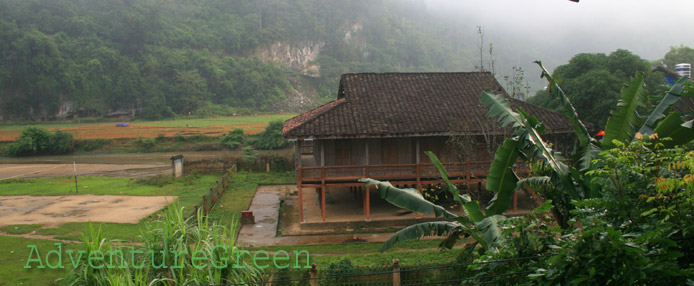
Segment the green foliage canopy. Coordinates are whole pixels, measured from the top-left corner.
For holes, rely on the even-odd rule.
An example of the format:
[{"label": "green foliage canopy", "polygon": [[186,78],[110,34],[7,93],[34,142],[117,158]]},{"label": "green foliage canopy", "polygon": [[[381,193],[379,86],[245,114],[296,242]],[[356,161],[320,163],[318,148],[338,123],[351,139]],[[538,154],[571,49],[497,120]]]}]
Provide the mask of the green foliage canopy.
[{"label": "green foliage canopy", "polygon": [[[559,82],[576,109],[576,111],[582,120],[592,123],[596,128],[604,128],[611,111],[617,104],[622,83],[627,81],[630,77],[639,72],[644,74],[645,89],[648,94],[654,94],[664,80],[662,76],[651,73],[649,63],[629,51],[619,49],[607,55],[601,53],[595,54],[584,53],[576,55],[566,64],[556,68],[553,75]],[[547,90],[537,92],[535,96],[531,97],[528,101],[535,104],[552,109],[559,110],[559,104],[549,94]]]},{"label": "green foliage canopy", "polygon": [[282,134],[282,129],[284,125],[283,121],[278,120],[270,122],[264,131],[258,134],[256,138],[253,143],[254,147],[260,150],[271,150],[280,148],[286,145],[287,143]]}]

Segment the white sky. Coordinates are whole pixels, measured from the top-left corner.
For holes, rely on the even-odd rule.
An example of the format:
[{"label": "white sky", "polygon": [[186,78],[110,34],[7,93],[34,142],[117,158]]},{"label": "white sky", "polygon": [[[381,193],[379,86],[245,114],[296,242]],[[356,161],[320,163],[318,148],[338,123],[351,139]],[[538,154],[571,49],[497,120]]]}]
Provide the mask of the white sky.
[{"label": "white sky", "polygon": [[624,48],[650,60],[659,59],[668,51],[670,46],[678,46],[682,44],[694,47],[694,1],[690,0],[582,0],[578,3],[565,0],[486,0],[482,1],[460,0],[427,0],[427,4],[434,10],[442,8],[463,18],[465,22],[483,26],[485,30],[485,36],[492,41],[500,35],[514,34],[523,38],[537,40],[543,39],[538,44],[561,47],[570,45],[580,52],[610,52],[618,48]]},{"label": "white sky", "polygon": [[471,39],[476,39],[476,26],[483,26],[485,42],[492,42],[496,51],[507,54],[514,54],[518,63],[499,63],[503,68],[520,64],[526,71],[533,68],[531,62],[537,59],[543,60],[551,71],[558,65],[566,63],[576,53],[609,53],[619,48],[629,50],[647,60],[660,60],[671,47],[683,45],[694,47],[694,0],[582,0],[578,3],[565,0],[424,0],[431,10],[450,14],[460,21],[458,28]]}]

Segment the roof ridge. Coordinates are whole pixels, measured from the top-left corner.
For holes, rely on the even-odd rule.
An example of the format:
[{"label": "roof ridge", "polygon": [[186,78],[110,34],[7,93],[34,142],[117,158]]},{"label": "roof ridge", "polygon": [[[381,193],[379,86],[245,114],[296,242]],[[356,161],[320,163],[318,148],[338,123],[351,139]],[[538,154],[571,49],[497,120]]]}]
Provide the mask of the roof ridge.
[{"label": "roof ridge", "polygon": [[390,75],[388,74],[399,75],[410,74],[414,75],[433,74],[492,74],[488,71],[481,71],[483,72],[477,71],[445,71],[443,72],[350,72],[344,73],[340,76],[351,75],[370,75],[374,74],[381,75]]}]

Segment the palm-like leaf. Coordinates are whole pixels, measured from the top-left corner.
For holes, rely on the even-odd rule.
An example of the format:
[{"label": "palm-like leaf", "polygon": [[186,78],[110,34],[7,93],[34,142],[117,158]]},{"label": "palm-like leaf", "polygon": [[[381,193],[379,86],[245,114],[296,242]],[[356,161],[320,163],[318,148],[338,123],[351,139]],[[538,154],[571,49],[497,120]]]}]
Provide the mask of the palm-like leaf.
[{"label": "palm-like leaf", "polygon": [[366,183],[366,186],[376,185],[380,196],[387,201],[396,206],[416,212],[424,214],[429,214],[434,213],[436,217],[454,218],[459,217],[459,215],[451,213],[441,206],[435,204],[425,199],[418,190],[408,188],[404,189],[395,187],[388,182],[383,182],[368,178],[362,178],[358,180],[361,182]]},{"label": "palm-like leaf", "polygon": [[490,169],[486,184],[486,189],[495,193],[495,195],[487,209],[488,214],[502,214],[510,205],[511,196],[517,187],[518,177],[513,171],[512,168],[519,155],[518,148],[519,144],[518,140],[510,138],[506,138],[504,144],[498,147]]},{"label": "palm-like leaf", "polygon": [[551,183],[551,178],[548,176],[532,176],[534,177],[529,177],[518,181],[517,185],[520,187],[531,185],[550,185]]},{"label": "palm-like leaf", "polygon": [[542,70],[541,77],[548,79],[549,93],[557,98],[563,113],[569,119],[569,123],[578,139],[578,146],[576,154],[578,154],[578,159],[577,161],[582,171],[586,171],[588,170],[593,159],[595,159],[599,153],[599,149],[596,145],[597,141],[591,137],[586,127],[580,119],[574,107],[570,102],[568,98],[561,88],[540,61],[536,61]]},{"label": "palm-like leaf", "polygon": [[501,95],[495,94],[490,91],[486,90],[482,92],[482,102],[484,106],[489,108],[489,116],[493,118],[497,118],[503,128],[511,124],[515,127],[521,126],[523,123],[523,118],[517,113],[512,110],[509,101]]},{"label": "palm-like leaf", "polygon": [[396,242],[411,240],[418,240],[425,236],[441,236],[453,234],[456,231],[461,230],[464,226],[456,221],[448,222],[450,221],[439,221],[435,222],[427,222],[415,224],[404,228],[397,232],[386,241],[382,246],[380,250],[382,252],[393,247]]},{"label": "palm-like leaf", "polygon": [[642,106],[646,103],[647,97],[644,88],[644,81],[642,73],[637,73],[630,83],[621,89],[621,97],[618,103],[617,109],[607,121],[605,129],[605,133],[602,144],[602,149],[607,150],[615,147],[613,140],[617,140],[621,142],[629,141],[634,138],[635,131],[635,127],[639,119],[637,108]]},{"label": "palm-like leaf", "polygon": [[669,137],[673,140],[661,142],[667,147],[673,147],[677,145],[682,145],[694,140],[694,129],[692,127],[694,120],[683,122],[681,116],[678,112],[673,112],[660,122],[654,131],[660,138]]},{"label": "palm-like leaf", "polygon": [[562,111],[569,120],[569,123],[578,138],[579,146],[587,146],[591,140],[591,137],[586,127],[579,118],[577,113],[574,107],[571,103],[566,95],[547,70],[542,64],[540,60],[534,62],[539,65],[542,71],[541,78],[545,78],[548,80],[550,95],[552,95],[559,99],[559,103]]},{"label": "palm-like leaf", "polygon": [[477,223],[475,223],[476,227],[482,231],[484,240],[489,244],[495,243],[499,241],[503,236],[503,231],[499,225],[500,222],[506,219],[506,217],[502,215],[493,215],[487,217],[483,220]]},{"label": "palm-like leaf", "polygon": [[692,94],[688,91],[692,89],[692,84],[686,77],[682,77],[674,84],[663,98],[656,107],[641,127],[638,132],[642,134],[647,135],[653,134],[656,127],[657,121],[665,117],[664,113],[668,108],[679,100],[680,96],[686,94],[691,96]]}]

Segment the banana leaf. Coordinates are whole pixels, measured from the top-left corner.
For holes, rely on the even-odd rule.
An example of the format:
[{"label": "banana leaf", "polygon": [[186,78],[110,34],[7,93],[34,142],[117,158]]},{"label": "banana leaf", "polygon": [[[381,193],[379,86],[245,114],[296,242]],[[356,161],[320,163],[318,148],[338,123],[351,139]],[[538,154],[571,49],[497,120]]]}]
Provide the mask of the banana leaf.
[{"label": "banana leaf", "polygon": [[451,213],[444,208],[425,199],[418,190],[409,188],[405,189],[397,188],[388,182],[383,182],[368,178],[362,178],[358,180],[361,182],[366,183],[366,186],[376,185],[380,196],[387,201],[398,207],[424,214],[429,214],[434,213],[436,217],[454,218],[459,216],[459,215]]},{"label": "banana leaf", "polygon": [[380,250],[382,252],[392,248],[396,242],[411,240],[417,240],[425,236],[439,236],[448,235],[458,230],[462,230],[463,225],[456,221],[449,222],[447,221],[439,221],[435,222],[427,222],[415,224],[404,228],[397,232],[386,241],[382,246]]},{"label": "banana leaf", "polygon": [[639,120],[637,108],[643,106],[647,100],[647,96],[644,89],[644,83],[643,74],[639,72],[634,78],[630,80],[630,83],[621,89],[621,97],[618,103],[616,112],[613,113],[606,123],[605,132],[601,146],[604,151],[615,147],[613,140],[617,140],[621,142],[626,142],[634,139],[635,128]]},{"label": "banana leaf", "polygon": [[520,115],[512,110],[509,101],[501,95],[494,94],[490,91],[486,90],[482,94],[482,98],[481,100],[484,106],[490,108],[488,113],[490,117],[495,118],[500,122],[502,127],[505,127],[512,124],[514,128],[523,125],[523,120]]},{"label": "banana leaf", "polygon": [[665,147],[670,148],[678,145],[682,145],[694,140],[694,130],[693,126],[694,120],[683,122],[681,116],[678,112],[673,112],[660,122],[654,131],[660,138],[670,137],[672,140],[662,142]]},{"label": "banana leaf", "polygon": [[506,219],[506,217],[498,214],[487,217],[483,220],[474,224],[479,230],[481,232],[485,242],[489,245],[498,241],[503,238],[503,231],[499,225],[499,221],[500,222]]},{"label": "banana leaf", "polygon": [[678,101],[680,97],[684,94],[689,94],[691,97],[691,93],[685,92],[692,89],[691,81],[690,83],[687,77],[682,77],[674,84],[663,98],[656,107],[641,127],[638,132],[644,135],[649,135],[653,134],[656,126],[656,122],[667,115],[663,114],[669,107]]},{"label": "banana leaf", "polygon": [[545,78],[548,79],[550,95],[553,95],[559,99],[559,103],[563,113],[569,119],[569,123],[578,138],[579,146],[587,146],[591,140],[591,137],[586,127],[579,118],[575,109],[563,91],[540,61],[535,61],[540,67],[542,69],[541,78]]},{"label": "banana leaf", "polygon": [[503,145],[499,146],[495,154],[494,159],[490,168],[486,184],[486,189],[496,194],[486,209],[488,215],[500,214],[507,210],[510,205],[511,196],[516,189],[519,179],[512,169],[519,155],[518,145],[520,141],[510,138],[506,138]]}]

